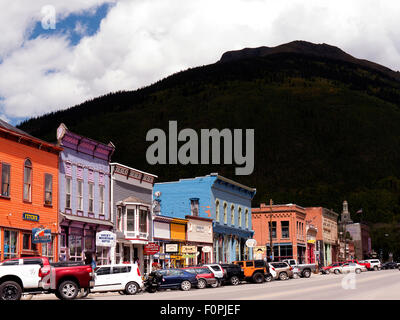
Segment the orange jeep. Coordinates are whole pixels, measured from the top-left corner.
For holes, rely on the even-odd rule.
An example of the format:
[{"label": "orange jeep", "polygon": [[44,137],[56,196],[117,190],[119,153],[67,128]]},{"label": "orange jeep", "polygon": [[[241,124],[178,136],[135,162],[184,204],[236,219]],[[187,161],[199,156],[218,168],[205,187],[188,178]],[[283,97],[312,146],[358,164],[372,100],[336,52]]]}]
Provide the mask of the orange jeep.
[{"label": "orange jeep", "polygon": [[268,282],[272,280],[272,275],[270,274],[268,264],[263,261],[265,260],[248,260],[246,261],[234,261],[233,263],[241,266],[244,272],[245,280],[247,281],[251,281],[257,283],[261,283],[265,281],[263,280],[268,281]]}]

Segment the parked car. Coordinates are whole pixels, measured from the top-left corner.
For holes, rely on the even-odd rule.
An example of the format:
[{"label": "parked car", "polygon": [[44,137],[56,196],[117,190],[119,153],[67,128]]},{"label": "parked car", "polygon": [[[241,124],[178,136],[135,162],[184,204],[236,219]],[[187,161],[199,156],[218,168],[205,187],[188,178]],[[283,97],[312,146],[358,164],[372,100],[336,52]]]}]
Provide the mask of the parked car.
[{"label": "parked car", "polygon": [[299,270],[297,271],[300,276],[301,277],[308,278],[310,277],[312,272],[316,270],[316,264],[298,264],[298,262],[294,259],[286,259],[281,262],[286,262],[287,264],[293,268],[297,268]]},{"label": "parked car", "polygon": [[207,267],[203,266],[205,267],[190,267],[182,268],[180,269],[190,273],[195,274],[198,282],[197,287],[200,289],[206,288],[208,286],[216,287],[218,285],[218,281],[215,277],[214,273]]},{"label": "parked car", "polygon": [[128,295],[133,295],[140,291],[143,287],[143,282],[138,265],[136,264],[117,264],[115,265],[104,265],[100,266],[95,269],[95,280],[94,287],[90,291],[91,293],[98,292],[121,291]]},{"label": "parked car", "polygon": [[334,268],[330,269],[332,273],[338,274],[345,273],[354,272],[358,274],[364,271],[367,271],[367,268],[363,265],[358,264],[354,263],[345,263],[341,266],[333,267]]},{"label": "parked car", "polygon": [[265,281],[271,281],[273,277],[272,276],[269,270],[269,266],[268,265],[264,260],[249,260],[245,261],[235,261],[232,263],[239,265],[243,269],[244,273],[245,280],[251,282],[257,283],[261,283]]},{"label": "parked car", "polygon": [[224,270],[220,264],[205,264],[202,266],[204,266],[210,269],[211,273],[212,271],[214,275],[218,282],[217,285],[218,286],[222,285],[224,282],[225,275],[226,271]]},{"label": "parked car", "polygon": [[148,288],[150,283],[151,292],[155,292],[155,290],[166,289],[176,289],[180,288],[181,290],[186,291],[190,290],[194,286],[198,286],[198,281],[196,275],[180,269],[164,269],[151,272],[146,281],[146,288]]},{"label": "parked car", "polygon": [[379,259],[366,259],[368,260],[363,260],[370,263],[370,270],[372,270],[376,271],[381,270],[381,263]]},{"label": "parked car", "polygon": [[1,264],[0,269],[0,300],[20,300],[23,293],[34,293],[43,291],[43,275],[41,271],[42,266],[38,264],[30,264],[26,263],[20,265],[17,260],[13,263]]},{"label": "parked car", "polygon": [[226,271],[225,274],[224,283],[228,283],[234,285],[239,285],[241,281],[245,280],[244,272],[243,268],[239,265],[235,264],[221,264],[221,267]]},{"label": "parked car", "polygon": [[274,279],[287,280],[294,277],[293,267],[289,266],[288,263],[281,261],[283,262],[270,262],[269,265],[270,269],[275,272],[276,275],[275,275]]},{"label": "parked car", "polygon": [[326,266],[321,269],[321,273],[324,274],[329,274],[331,269],[335,267],[338,267],[344,264],[344,262],[336,262],[334,263],[333,263],[328,266]]},{"label": "parked car", "polygon": [[396,262],[385,262],[387,263],[383,263],[381,266],[381,269],[394,269],[398,268],[398,263]]},{"label": "parked car", "polygon": [[71,300],[76,298],[80,290],[88,290],[94,286],[94,273],[90,265],[86,265],[82,262],[64,262],[50,263],[48,257],[25,257],[19,258],[8,259],[2,262],[1,266],[16,265],[37,265],[41,267],[42,283],[42,293],[54,293],[57,298],[64,300]]},{"label": "parked car", "polygon": [[366,270],[371,270],[371,265],[368,261],[364,260],[359,260],[361,261],[356,260],[352,259],[354,260],[346,260],[346,263],[354,263],[358,264],[363,265],[368,269]]}]

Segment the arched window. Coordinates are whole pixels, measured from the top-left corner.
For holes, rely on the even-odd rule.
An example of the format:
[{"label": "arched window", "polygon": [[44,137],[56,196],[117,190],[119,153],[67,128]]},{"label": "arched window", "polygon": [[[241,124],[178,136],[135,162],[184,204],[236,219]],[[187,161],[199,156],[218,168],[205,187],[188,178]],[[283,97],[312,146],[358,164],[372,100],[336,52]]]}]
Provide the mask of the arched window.
[{"label": "arched window", "polygon": [[235,223],[235,217],[234,215],[235,207],[233,203],[231,206],[231,225],[234,225]]},{"label": "arched window", "polygon": [[223,211],[224,217],[224,223],[227,224],[227,204],[225,201],[223,207],[224,213]]},{"label": "arched window", "polygon": [[247,207],[245,210],[245,227],[248,228],[249,226],[249,211]]},{"label": "arched window", "polygon": [[216,210],[216,214],[215,218],[216,222],[221,222],[219,221],[220,219],[220,213],[219,215],[220,207],[219,209],[220,203],[218,199],[216,199],[215,204],[216,209],[214,210]]},{"label": "arched window", "polygon": [[26,159],[24,165],[24,185],[23,200],[26,201],[31,202],[32,184],[32,162],[28,159]]},{"label": "arched window", "polygon": [[241,227],[242,225],[242,209],[240,206],[238,209],[238,226]]}]

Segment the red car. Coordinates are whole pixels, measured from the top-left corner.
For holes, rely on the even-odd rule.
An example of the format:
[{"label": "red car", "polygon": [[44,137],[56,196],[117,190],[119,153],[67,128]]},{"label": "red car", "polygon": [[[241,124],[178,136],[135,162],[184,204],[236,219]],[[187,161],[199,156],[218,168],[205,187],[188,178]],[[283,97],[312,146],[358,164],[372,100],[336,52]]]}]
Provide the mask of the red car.
[{"label": "red car", "polygon": [[59,299],[66,300],[75,299],[81,288],[87,291],[94,286],[94,273],[90,265],[86,265],[82,262],[66,262],[50,263],[47,257],[23,257],[21,258],[16,258],[4,260],[0,265],[12,265],[33,264],[37,264],[41,266],[40,273],[44,286],[44,291],[47,293],[54,293]]},{"label": "red car", "polygon": [[363,262],[356,260],[352,259],[354,260],[347,260],[346,263],[356,263],[360,265],[364,265],[367,269],[368,270],[370,270],[371,266],[369,262]]},{"label": "red car", "polygon": [[183,270],[190,273],[195,274],[198,281],[198,285],[196,286],[200,289],[204,288],[208,285],[214,287],[218,286],[218,282],[213,272],[207,267],[187,267],[185,268],[180,268]]},{"label": "red car", "polygon": [[333,263],[328,266],[322,268],[321,272],[324,274],[328,274],[330,273],[330,269],[334,267],[340,266],[344,264],[344,262],[335,262]]}]

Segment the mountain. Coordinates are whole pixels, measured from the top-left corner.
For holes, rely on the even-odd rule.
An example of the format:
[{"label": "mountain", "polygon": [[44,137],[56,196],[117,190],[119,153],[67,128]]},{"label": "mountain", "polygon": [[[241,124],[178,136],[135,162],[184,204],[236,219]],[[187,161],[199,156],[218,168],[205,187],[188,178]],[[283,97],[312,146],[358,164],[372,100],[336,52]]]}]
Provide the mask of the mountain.
[{"label": "mountain", "polygon": [[[377,240],[383,231],[397,235],[400,218],[400,84],[397,72],[371,62],[354,58],[336,47],[297,41],[273,48],[247,49],[225,53],[217,63],[186,70],[170,76],[142,89],[111,93],[70,108],[25,121],[19,128],[39,138],[55,142],[56,128],[63,121],[70,130],[103,142],[112,141],[117,148],[112,160],[159,175],[158,181],[168,181],[216,172],[246,185],[257,188],[253,207],[272,198],[275,203],[294,203],[304,206],[324,206],[340,213],[343,200],[348,200],[353,221],[365,220],[373,227],[379,222],[379,229],[371,231]],[[234,176],[234,165],[148,165],[145,155],[150,142],[146,142],[146,133],[153,128],[160,128],[168,133],[168,120],[178,120],[178,129],[192,128],[198,131],[202,128],[255,128],[255,170],[251,176]],[[364,209],[362,216],[354,213],[360,208]]]}]

